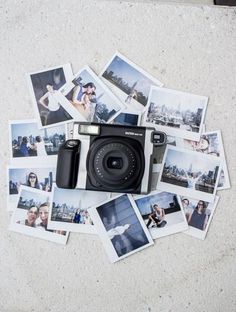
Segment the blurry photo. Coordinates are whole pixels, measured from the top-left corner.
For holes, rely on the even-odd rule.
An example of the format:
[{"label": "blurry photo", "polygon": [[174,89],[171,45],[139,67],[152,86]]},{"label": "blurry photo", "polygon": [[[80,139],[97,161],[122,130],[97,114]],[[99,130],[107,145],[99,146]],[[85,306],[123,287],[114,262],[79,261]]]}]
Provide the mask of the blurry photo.
[{"label": "blurry photo", "polygon": [[176,137],[176,145],[179,147],[184,148],[206,154],[216,156],[221,158],[222,162],[222,166],[219,180],[217,189],[220,190],[230,188],[230,183],[228,171],[225,156],[222,137],[220,129],[215,131],[208,132],[204,132],[201,136],[199,141],[195,141],[183,139],[177,139]]},{"label": "blurry photo", "polygon": [[116,117],[123,108],[127,107],[119,101],[115,96],[99,78],[95,74],[88,66],[86,66],[74,76],[73,80],[65,85],[60,91],[62,92],[63,96],[61,97],[62,101],[68,108],[69,105],[73,116],[76,120],[83,121],[103,123],[107,123]]},{"label": "blurry photo", "polygon": [[111,123],[113,124],[129,126],[139,126],[140,124],[141,114],[131,112],[123,111],[125,112],[121,112],[117,117],[113,119]]},{"label": "blurry photo", "polygon": [[57,188],[54,184],[52,195],[50,209],[49,220],[49,224],[50,228],[54,229],[67,230],[73,232],[77,232],[95,234],[96,230],[93,224],[93,222],[88,211],[88,208],[106,200],[110,197],[109,193],[105,192],[93,192],[85,190],[73,189],[73,190]]},{"label": "blurry photo", "polygon": [[154,239],[186,230],[188,227],[183,211],[182,207],[180,205],[180,199],[178,195],[173,193],[168,192],[156,191],[152,191],[149,195],[141,196],[134,196],[135,202],[141,214],[143,219],[153,238]]},{"label": "blurry photo", "polygon": [[119,195],[109,200],[88,210],[91,216],[110,259],[113,262],[120,260],[128,256],[153,244],[153,242],[148,230],[136,206],[132,196],[128,195]]},{"label": "blurry photo", "polygon": [[189,196],[197,198],[202,198],[203,200],[214,201],[214,198],[218,184],[221,161],[218,157],[209,155],[201,154],[197,152],[182,149],[172,146],[167,146],[162,165],[157,185],[157,189],[164,190],[168,190],[176,192],[177,194]]},{"label": "blurry photo", "polygon": [[10,166],[7,168],[8,184],[8,210],[12,211],[15,207],[16,202],[18,197],[19,190],[21,185],[29,186],[29,187],[45,191],[46,192],[51,192],[52,188],[52,183],[55,182],[55,178],[56,170],[55,165],[53,166],[38,164],[35,168],[29,165],[20,167],[14,166]]},{"label": "blurry photo", "polygon": [[72,117],[66,109],[62,106],[59,98],[60,92],[58,91],[68,80],[72,78],[72,72],[70,64],[66,64],[61,66],[27,74],[27,79],[32,99],[34,104],[40,127],[45,127],[60,123],[64,123],[72,120]]},{"label": "blurry photo", "polygon": [[148,101],[148,107],[144,117],[144,123],[148,126],[154,126],[157,130],[164,131],[167,135],[180,137],[192,140],[199,140],[202,132],[202,127],[204,120],[208,99],[207,97],[195,95],[183,92],[164,88],[152,87],[150,93]]},{"label": "blurry photo", "polygon": [[112,89],[119,97],[128,107],[129,109],[143,111],[145,110],[148,100],[150,89],[152,85],[159,86],[163,85],[160,81],[153,77],[135,64],[119,53],[116,53],[112,58],[110,62],[104,68],[100,75],[112,88]]},{"label": "blurry photo", "polygon": [[31,188],[26,186],[21,186],[19,191],[19,195],[16,208],[13,212],[9,229],[13,231],[44,239],[55,242],[59,243],[66,244],[68,236],[68,232],[64,231],[57,230],[53,230],[49,229],[48,224],[49,203],[50,199],[50,194],[40,190]]},{"label": "blurry photo", "polygon": [[40,129],[38,127],[37,120],[31,119],[33,120],[19,120],[11,121],[9,125],[11,153],[11,157],[14,159],[28,159],[31,157],[37,157],[37,158],[49,156],[57,155],[58,151],[60,147],[65,141],[66,134],[66,130],[65,125],[54,126],[50,128]]},{"label": "blurry photo", "polygon": [[220,197],[216,196],[214,202],[210,203],[206,201],[202,200],[194,199],[188,197],[182,196],[181,197],[181,206],[183,207],[186,218],[189,227],[188,231],[183,232],[187,234],[201,239],[204,240],[206,236],[214,211]]}]

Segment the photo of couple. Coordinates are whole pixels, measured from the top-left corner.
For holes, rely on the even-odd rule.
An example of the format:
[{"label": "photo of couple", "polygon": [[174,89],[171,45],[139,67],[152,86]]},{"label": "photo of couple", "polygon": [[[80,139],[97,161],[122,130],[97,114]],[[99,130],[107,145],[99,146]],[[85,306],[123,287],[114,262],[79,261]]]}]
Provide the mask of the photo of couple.
[{"label": "photo of couple", "polygon": [[68,232],[60,229],[53,229],[49,228],[48,224],[49,214],[49,194],[43,191],[25,186],[21,186],[17,203],[15,211],[13,213],[10,226],[10,230],[12,230],[21,233],[27,234],[31,236],[37,237],[65,244],[67,240],[68,236]]}]

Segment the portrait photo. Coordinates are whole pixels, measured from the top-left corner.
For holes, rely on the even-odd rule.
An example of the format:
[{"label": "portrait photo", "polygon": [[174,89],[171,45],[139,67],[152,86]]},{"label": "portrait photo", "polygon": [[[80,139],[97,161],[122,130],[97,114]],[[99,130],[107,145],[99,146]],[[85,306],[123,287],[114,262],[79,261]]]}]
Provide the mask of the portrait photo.
[{"label": "portrait photo", "polygon": [[180,205],[180,199],[178,195],[173,193],[167,192],[158,191],[154,191],[149,194],[144,196],[140,195],[135,195],[134,198],[136,204],[141,214],[143,219],[153,238],[154,239],[186,230],[188,229],[188,227],[184,214],[182,207]]},{"label": "portrait photo", "polygon": [[112,263],[113,262],[120,260],[128,256],[153,244],[152,239],[131,195],[125,195],[116,196],[100,205],[90,208],[89,212],[96,227],[99,235],[102,241]]},{"label": "portrait photo", "polygon": [[88,209],[96,204],[104,201],[110,198],[110,194],[106,192],[95,192],[85,190],[75,189],[65,189],[59,188],[53,185],[53,190],[51,200],[49,218],[49,222],[50,228],[55,229],[67,230],[72,232],[76,232],[94,234],[96,233],[96,229],[90,216]]},{"label": "portrait photo", "polygon": [[212,217],[219,199],[219,196],[216,196],[214,202],[210,203],[206,201],[202,200],[189,198],[190,197],[181,196],[181,206],[183,207],[187,222],[189,227],[187,231],[184,232],[184,233],[197,238],[204,240],[205,238],[211,222]]},{"label": "portrait photo", "polygon": [[177,194],[195,197],[212,202],[214,199],[218,183],[221,161],[218,157],[178,148],[173,146],[167,146],[163,161],[162,166],[157,185],[157,189],[164,190],[168,189],[177,193]]},{"label": "portrait photo", "polygon": [[144,124],[147,126],[152,126],[156,128],[156,130],[164,131],[167,135],[180,137],[195,140],[199,140],[202,132],[202,126],[204,121],[208,98],[204,96],[199,96],[184,92],[164,88],[154,87],[154,85],[151,89],[148,101],[148,106],[144,116]]},{"label": "portrait photo", "polygon": [[40,127],[47,127],[56,124],[69,122],[73,118],[61,104],[59,97],[60,93],[58,90],[73,76],[70,64],[66,64],[61,66],[27,74],[27,79],[31,95],[34,105],[38,121]]},{"label": "portrait photo", "polygon": [[57,230],[53,230],[48,227],[48,218],[49,208],[50,194],[40,190],[21,185],[19,192],[19,195],[16,208],[13,212],[9,229],[16,232],[21,233],[59,243],[66,244],[68,237],[69,232]]},{"label": "portrait photo", "polygon": [[18,196],[19,190],[21,185],[27,186],[36,189],[42,190],[46,192],[51,192],[52,188],[52,183],[55,182],[56,166],[52,164],[51,166],[46,164],[44,165],[40,163],[35,167],[33,167],[30,165],[18,167],[16,166],[8,166],[7,170],[8,190],[8,210],[13,211],[15,207]]},{"label": "portrait photo", "polygon": [[102,123],[109,122],[117,116],[121,110],[127,107],[119,101],[116,97],[93,71],[87,66],[86,66],[74,76],[73,80],[65,85],[61,90],[62,93],[65,97],[63,102],[66,107],[70,106],[71,111],[73,116],[76,120],[82,121],[95,122]]},{"label": "portrait photo", "polygon": [[135,64],[119,53],[115,53],[115,54],[110,61],[103,70],[100,75],[112,88],[112,89],[127,106],[130,109],[135,110],[144,111],[148,101],[149,92],[152,85],[161,87],[163,85],[160,81],[153,77]]}]

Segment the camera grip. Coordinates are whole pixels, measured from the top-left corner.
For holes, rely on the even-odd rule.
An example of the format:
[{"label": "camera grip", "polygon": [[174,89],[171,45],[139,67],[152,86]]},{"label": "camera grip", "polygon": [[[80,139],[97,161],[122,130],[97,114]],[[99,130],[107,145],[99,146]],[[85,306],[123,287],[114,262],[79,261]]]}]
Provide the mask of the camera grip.
[{"label": "camera grip", "polygon": [[70,189],[74,189],[76,187],[77,181],[79,163],[80,149],[81,144],[80,140],[67,140],[60,148],[58,154],[57,164],[56,179],[56,185],[60,188]]}]

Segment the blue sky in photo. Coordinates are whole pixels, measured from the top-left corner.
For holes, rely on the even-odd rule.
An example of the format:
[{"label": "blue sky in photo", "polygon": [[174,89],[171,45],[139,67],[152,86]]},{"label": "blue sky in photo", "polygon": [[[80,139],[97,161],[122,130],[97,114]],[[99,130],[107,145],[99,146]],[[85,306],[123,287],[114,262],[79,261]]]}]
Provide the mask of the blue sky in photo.
[{"label": "blue sky in photo", "polygon": [[56,134],[56,133],[60,135],[64,135],[66,131],[65,130],[65,125],[59,125],[57,126],[49,127],[46,129],[48,136],[50,136]]},{"label": "blue sky in photo", "polygon": [[35,173],[37,175],[39,182],[44,182],[44,178],[49,176],[49,172],[52,172],[53,176],[53,181],[55,178],[55,174],[56,170],[55,168],[51,169],[47,168],[16,168],[12,169],[9,169],[9,181],[11,180],[14,182],[18,182],[25,183],[26,181],[25,182],[26,175],[27,175],[31,172]]},{"label": "blue sky in photo", "polygon": [[13,141],[15,138],[17,141],[18,137],[19,136],[27,136],[27,137],[31,135],[34,137],[40,135],[42,136],[42,130],[40,130],[39,131],[38,126],[36,122],[34,123],[30,123],[12,124],[11,127],[12,133],[12,137]]},{"label": "blue sky in photo", "polygon": [[108,72],[113,71],[116,76],[120,77],[125,81],[127,82],[130,87],[132,87],[134,83],[138,81],[137,85],[135,87],[136,90],[143,93],[147,98],[148,96],[151,84],[152,85],[156,85],[153,81],[148,78],[143,74],[129,64],[118,56],[116,56],[106,70]]},{"label": "blue sky in photo", "polygon": [[162,106],[163,105],[167,107],[169,109],[180,109],[180,111],[184,111],[189,110],[196,113],[198,109],[199,108],[203,109],[205,107],[206,103],[205,99],[199,96],[200,97],[191,95],[193,94],[184,93],[180,92],[181,93],[172,92],[168,90],[162,89],[164,90],[157,90],[153,89],[151,96],[150,101],[158,106]]},{"label": "blue sky in photo", "polygon": [[53,203],[61,205],[66,203],[68,206],[72,206],[77,207],[83,209],[87,209],[87,208],[95,205],[100,202],[105,201],[107,198],[107,194],[104,192],[98,192],[83,190],[75,189],[71,190],[67,189],[63,189],[55,187],[55,189],[53,197]]},{"label": "blue sky in photo", "polygon": [[165,161],[166,165],[167,166],[171,166],[175,165],[180,169],[189,170],[189,169],[192,164],[192,170],[196,172],[201,171],[199,172],[204,172],[208,173],[208,171],[214,171],[216,166],[220,166],[220,159],[218,158],[214,158],[210,156],[208,157],[207,158],[205,154],[201,154],[197,152],[194,154],[190,154],[185,152],[169,149],[167,153]]},{"label": "blue sky in photo", "polygon": [[33,200],[37,203],[42,203],[49,202],[49,195],[45,192],[40,192],[40,193],[23,189],[20,194],[23,200],[28,200],[35,199]]},{"label": "blue sky in photo", "polygon": [[154,195],[149,195],[139,199],[136,199],[135,202],[141,214],[144,215],[151,213],[151,208],[154,204],[158,204],[158,206],[164,209],[169,207],[169,203],[173,202],[173,196],[176,194],[172,193],[166,192],[160,192],[162,193],[152,194]]}]

